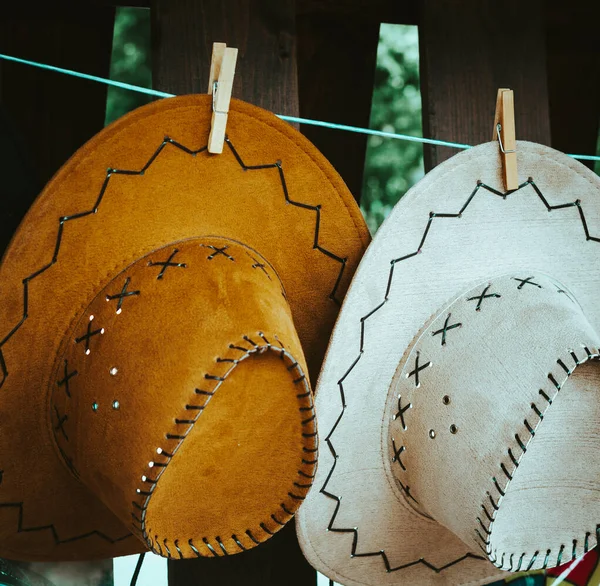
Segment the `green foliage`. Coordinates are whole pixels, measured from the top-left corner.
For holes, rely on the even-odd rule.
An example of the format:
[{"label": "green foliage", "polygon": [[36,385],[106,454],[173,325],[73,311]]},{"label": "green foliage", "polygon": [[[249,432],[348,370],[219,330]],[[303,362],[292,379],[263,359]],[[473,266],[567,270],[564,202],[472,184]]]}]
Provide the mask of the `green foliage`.
[{"label": "green foliage", "polygon": [[[148,88],[152,88],[150,34],[150,11],[146,9],[122,7],[117,9],[115,21],[110,76],[113,80],[121,81]],[[140,93],[117,88],[109,87],[107,101],[107,109],[105,123],[108,124],[130,111],[149,102],[152,98]]]},{"label": "green foliage", "polygon": [[[422,136],[418,33],[417,26],[381,24],[370,126],[374,129],[417,136]],[[375,232],[395,204],[410,187],[423,176],[423,149],[422,144],[374,136],[369,138],[367,151],[362,199],[362,209],[371,231]]]}]

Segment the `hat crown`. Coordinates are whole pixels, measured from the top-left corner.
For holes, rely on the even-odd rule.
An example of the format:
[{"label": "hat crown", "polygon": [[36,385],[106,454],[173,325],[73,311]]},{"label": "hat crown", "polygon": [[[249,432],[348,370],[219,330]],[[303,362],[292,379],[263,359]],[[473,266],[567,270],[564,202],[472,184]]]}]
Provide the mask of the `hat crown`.
[{"label": "hat crown", "polygon": [[[289,520],[310,485],[316,461],[316,429],[304,358],[281,283],[273,267],[254,250],[231,240],[211,237],[177,242],[142,257],[110,280],[83,312],[63,343],[52,380],[50,417],[55,443],[65,465],[138,537],[157,554],[185,557],[239,552],[267,539]],[[295,445],[279,446],[274,439],[294,437]],[[259,425],[262,419],[275,422],[271,425]]]},{"label": "hat crown", "polygon": [[[505,569],[525,569],[540,556],[546,556],[544,567],[552,567],[570,559],[572,542],[574,554],[595,546],[596,537],[589,519],[595,519],[600,511],[587,508],[595,506],[591,494],[600,469],[600,460],[592,454],[600,452],[600,435],[579,432],[600,416],[600,410],[595,406],[600,377],[597,364],[583,365],[591,359],[597,359],[600,340],[570,292],[553,278],[532,271],[520,272],[485,281],[456,299],[427,322],[407,349],[390,387],[383,434],[385,466],[401,498],[422,514],[431,517],[451,530],[476,551],[483,550],[496,565]],[[574,421],[575,428],[564,432],[564,421]],[[557,509],[551,511],[548,503],[555,502]]]}]

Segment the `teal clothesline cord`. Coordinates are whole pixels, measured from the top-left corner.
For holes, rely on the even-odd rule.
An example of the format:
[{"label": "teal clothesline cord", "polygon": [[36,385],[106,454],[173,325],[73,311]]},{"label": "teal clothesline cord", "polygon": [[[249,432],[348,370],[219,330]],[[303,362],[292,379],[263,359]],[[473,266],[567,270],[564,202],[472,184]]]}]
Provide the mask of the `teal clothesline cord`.
[{"label": "teal clothesline cord", "polygon": [[[461,149],[469,149],[471,145],[413,136],[334,123],[277,114],[280,119],[289,122],[309,125],[380,137]],[[95,76],[34,61],[27,60],[4,54],[0,54],[0,59],[30,66],[104,84],[115,87],[161,98],[176,97],[174,94]],[[581,160],[600,161],[600,156],[569,154],[568,156]]]}]

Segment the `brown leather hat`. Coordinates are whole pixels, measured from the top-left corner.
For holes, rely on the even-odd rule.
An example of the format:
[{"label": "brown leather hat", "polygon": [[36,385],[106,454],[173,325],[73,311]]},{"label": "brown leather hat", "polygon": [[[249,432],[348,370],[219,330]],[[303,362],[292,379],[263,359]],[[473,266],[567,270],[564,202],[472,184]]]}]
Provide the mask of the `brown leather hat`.
[{"label": "brown leather hat", "polygon": [[19,228],[0,266],[0,557],[39,560],[90,559],[150,550],[174,558],[234,554],[262,543],[289,521],[311,486],[317,459],[317,434],[308,374],[316,376],[344,292],[370,237],[350,192],[322,155],[295,130],[268,112],[238,101],[232,101],[225,153],[210,156],[204,147],[210,130],[211,97],[187,96],[157,102],[129,114],[99,134],[75,154],[46,187]]}]

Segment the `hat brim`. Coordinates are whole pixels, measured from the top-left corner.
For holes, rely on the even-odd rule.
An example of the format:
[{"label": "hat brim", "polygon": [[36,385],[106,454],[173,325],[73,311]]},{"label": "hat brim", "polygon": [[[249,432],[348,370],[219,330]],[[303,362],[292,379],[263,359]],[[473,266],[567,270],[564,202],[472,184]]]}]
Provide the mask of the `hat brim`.
[{"label": "hat brim", "polygon": [[0,405],[0,468],[3,472],[0,488],[0,556],[20,559],[72,559],[110,557],[144,550],[143,544],[131,536],[129,530],[69,473],[53,449],[49,405],[52,366],[64,335],[97,292],[116,274],[136,259],[171,242],[207,235],[238,240],[264,257],[281,278],[311,374],[316,375],[345,290],[370,237],[350,192],[325,158],[293,128],[266,111],[233,99],[227,126],[229,140],[220,156],[205,152],[211,125],[211,96],[185,96],[156,102],[130,113],[101,132],[77,152],[53,178],[31,208],[9,246],[0,265],[0,379],[2,398]]},{"label": "hat brim", "polygon": [[435,169],[405,195],[382,226],[362,260],[342,307],[317,387],[316,406],[320,430],[320,460],[314,486],[296,520],[302,549],[313,566],[334,580],[349,585],[431,584],[442,585],[485,583],[506,575],[490,563],[481,551],[470,549],[445,527],[413,510],[386,471],[387,442],[381,434],[391,381],[406,349],[423,324],[454,295],[494,275],[530,269],[558,277],[574,294],[594,328],[600,327],[600,308],[596,302],[599,273],[600,227],[600,179],[581,164],[550,148],[520,141],[516,146],[521,188],[505,195],[497,143],[488,143],[459,154]]}]

